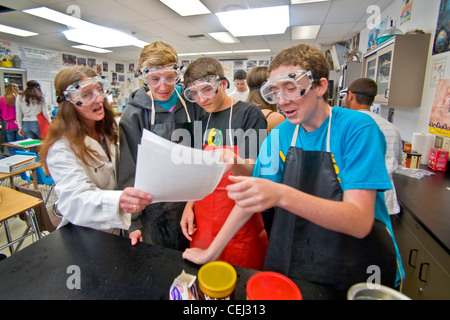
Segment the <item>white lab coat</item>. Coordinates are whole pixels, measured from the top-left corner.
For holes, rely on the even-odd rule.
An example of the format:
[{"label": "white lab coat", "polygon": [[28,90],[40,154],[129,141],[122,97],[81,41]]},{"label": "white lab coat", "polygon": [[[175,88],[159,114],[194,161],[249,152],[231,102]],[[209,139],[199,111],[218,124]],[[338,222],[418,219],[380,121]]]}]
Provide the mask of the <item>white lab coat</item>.
[{"label": "white lab coat", "polygon": [[47,163],[48,169],[55,183],[55,190],[58,200],[58,209],[63,217],[59,227],[70,223],[77,225],[118,234],[120,229],[128,230],[131,223],[131,214],[126,213],[119,209],[119,199],[123,191],[116,190],[115,159],[117,152],[117,147],[112,143],[108,143],[111,156],[111,162],[98,141],[86,136],[85,142],[88,146],[98,152],[100,156],[100,163],[93,166],[86,166],[78,159],[70,148],[67,139],[60,140],[53,144],[47,155]]}]

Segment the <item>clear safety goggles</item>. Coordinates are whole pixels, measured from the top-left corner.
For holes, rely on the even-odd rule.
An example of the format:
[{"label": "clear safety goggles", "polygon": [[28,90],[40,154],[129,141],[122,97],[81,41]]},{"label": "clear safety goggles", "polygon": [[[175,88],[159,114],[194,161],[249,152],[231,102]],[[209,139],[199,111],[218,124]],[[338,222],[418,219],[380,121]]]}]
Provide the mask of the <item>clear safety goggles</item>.
[{"label": "clear safety goggles", "polygon": [[247,80],[234,80],[235,87],[236,86],[245,86],[247,84],[246,81]]},{"label": "clear safety goggles", "polygon": [[75,82],[68,86],[64,92],[63,92],[65,99],[73,103],[78,106],[89,104],[96,100],[97,96],[103,97],[110,93],[110,87],[108,81],[102,77],[96,76],[79,81]]},{"label": "clear safety goggles", "polygon": [[340,99],[344,99],[350,91],[353,94],[362,96],[370,98],[374,98],[375,96],[372,95],[367,93],[355,91],[352,91],[347,88],[346,88],[340,91]]},{"label": "clear safety goggles", "polygon": [[193,103],[199,101],[200,97],[209,98],[216,94],[220,85],[221,81],[220,77],[217,75],[211,75],[213,76],[208,76],[204,78],[194,81],[192,86],[187,87],[184,92],[185,98],[189,101]]},{"label": "clear safety goggles", "polygon": [[175,85],[180,78],[180,72],[178,66],[175,64],[167,64],[169,65],[160,66],[144,67],[140,69],[144,81],[148,86],[152,87],[156,87],[162,84],[163,80],[167,85]]},{"label": "clear safety goggles", "polygon": [[311,87],[314,80],[312,73],[309,71],[300,70],[292,72],[288,72],[269,78],[262,86],[260,90],[261,94],[265,101],[271,104],[275,104],[278,103],[280,95],[287,100],[293,100],[306,94]]}]

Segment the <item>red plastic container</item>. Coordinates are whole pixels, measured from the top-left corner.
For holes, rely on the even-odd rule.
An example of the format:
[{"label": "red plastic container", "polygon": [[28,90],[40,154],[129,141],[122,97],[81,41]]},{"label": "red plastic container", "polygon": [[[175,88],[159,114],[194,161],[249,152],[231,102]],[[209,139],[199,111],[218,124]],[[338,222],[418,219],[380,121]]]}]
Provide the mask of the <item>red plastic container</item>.
[{"label": "red plastic container", "polygon": [[246,287],[247,297],[248,300],[302,300],[302,296],[300,290],[294,282],[285,276],[275,272],[265,271],[253,275],[249,280]]}]

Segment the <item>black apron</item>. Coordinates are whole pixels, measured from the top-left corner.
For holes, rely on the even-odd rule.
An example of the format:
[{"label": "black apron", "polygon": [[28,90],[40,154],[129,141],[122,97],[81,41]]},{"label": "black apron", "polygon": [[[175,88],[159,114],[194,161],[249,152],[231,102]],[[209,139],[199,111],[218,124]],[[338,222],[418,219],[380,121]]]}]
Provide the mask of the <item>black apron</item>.
[{"label": "black apron", "polygon": [[[189,243],[182,233],[180,223],[183,212],[186,202],[160,202],[151,204],[144,209],[141,219],[143,234],[143,241],[172,249],[183,251],[189,247]],[[152,105],[150,125],[147,129],[161,137],[171,141],[173,131],[179,129],[184,129],[188,131],[192,141],[173,141],[188,146],[193,147],[194,139],[194,123],[191,119],[185,102],[176,89],[175,90],[186,112],[186,122],[164,121],[166,122],[156,121],[156,112],[153,97],[152,100]],[[151,239],[145,236],[151,234]]]},{"label": "black apron", "polygon": [[[264,269],[278,272],[295,279],[327,286],[339,291],[347,291],[351,285],[360,282],[366,282],[373,272],[367,269],[372,265],[379,266],[381,273],[381,283],[391,287],[395,286],[396,268],[396,253],[393,241],[388,232],[383,222],[375,219],[372,230],[366,238],[360,239],[326,229],[281,208],[276,208],[265,262]],[[295,146],[298,130],[298,125],[295,131],[291,146],[286,157],[283,183],[306,193],[322,198],[331,200],[342,201],[343,193],[335,171],[332,155],[329,151],[331,116],[331,111],[330,116],[327,140],[327,152],[319,151],[305,151]]]}]

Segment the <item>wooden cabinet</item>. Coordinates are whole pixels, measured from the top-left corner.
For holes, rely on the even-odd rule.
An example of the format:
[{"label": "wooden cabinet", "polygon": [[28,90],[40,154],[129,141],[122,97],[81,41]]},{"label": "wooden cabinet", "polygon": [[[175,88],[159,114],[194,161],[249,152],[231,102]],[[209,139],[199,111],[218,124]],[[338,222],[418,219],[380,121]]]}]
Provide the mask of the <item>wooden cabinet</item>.
[{"label": "wooden cabinet", "polygon": [[410,35],[402,35],[396,36],[370,51],[364,55],[363,64],[363,75],[376,81],[378,86],[378,93],[375,99],[374,103],[392,106],[420,106],[422,97],[423,87],[429,49],[430,38],[430,34],[412,34]]},{"label": "wooden cabinet", "polygon": [[446,300],[450,299],[450,255],[413,217],[407,210],[403,209],[402,213],[391,217],[395,237],[402,259],[403,266],[405,270],[405,278],[402,292],[410,298],[418,300]]}]

